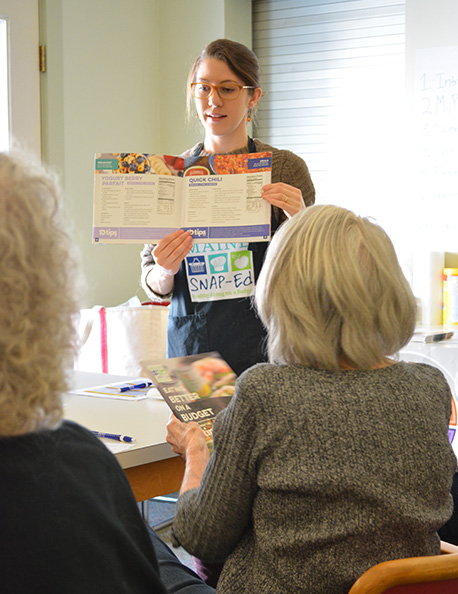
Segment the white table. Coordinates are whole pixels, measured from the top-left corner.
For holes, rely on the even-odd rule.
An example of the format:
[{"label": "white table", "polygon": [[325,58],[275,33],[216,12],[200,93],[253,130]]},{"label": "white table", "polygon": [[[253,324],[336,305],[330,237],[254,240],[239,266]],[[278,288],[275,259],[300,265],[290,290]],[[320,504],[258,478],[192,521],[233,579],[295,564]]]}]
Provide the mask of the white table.
[{"label": "white table", "polygon": [[[184,470],[184,464],[181,458],[175,455],[165,440],[166,434],[166,425],[170,410],[163,400],[149,399],[135,401],[127,401],[70,394],[64,394],[64,415],[66,419],[72,420],[92,430],[129,435],[136,439],[136,443],[127,445],[115,454],[126,474],[137,500],[142,501],[177,491],[180,486]],[[77,371],[73,371],[71,378],[71,389],[77,389],[117,382],[131,380],[131,377]],[[113,448],[108,440],[104,440],[110,449],[114,449],[115,443],[119,447],[118,442],[113,442]]]}]

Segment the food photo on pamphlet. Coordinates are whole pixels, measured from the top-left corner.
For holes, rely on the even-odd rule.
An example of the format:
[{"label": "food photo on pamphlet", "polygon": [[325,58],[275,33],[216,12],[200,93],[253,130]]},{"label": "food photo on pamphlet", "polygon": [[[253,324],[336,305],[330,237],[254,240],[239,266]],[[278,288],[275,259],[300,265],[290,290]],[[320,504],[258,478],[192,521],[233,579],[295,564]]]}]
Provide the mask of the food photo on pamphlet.
[{"label": "food photo on pamphlet", "polygon": [[176,417],[183,422],[196,421],[203,430],[210,452],[213,448],[212,430],[214,419],[218,413],[228,405],[235,391],[236,374],[217,352],[211,352],[202,354],[151,361],[142,361],[143,373],[153,381],[156,387]]}]

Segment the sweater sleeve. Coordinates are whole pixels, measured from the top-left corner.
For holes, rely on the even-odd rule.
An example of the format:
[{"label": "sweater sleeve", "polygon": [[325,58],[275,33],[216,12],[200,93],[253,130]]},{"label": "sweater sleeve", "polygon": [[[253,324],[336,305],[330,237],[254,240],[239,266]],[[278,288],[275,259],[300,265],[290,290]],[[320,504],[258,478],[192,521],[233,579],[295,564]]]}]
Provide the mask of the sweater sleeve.
[{"label": "sweater sleeve", "polygon": [[306,206],[312,206],[315,202],[315,189],[310,174],[309,170],[304,160],[293,152],[284,150],[286,151],[282,151],[284,158],[282,161],[280,176],[280,181],[301,189],[302,195]]},{"label": "sweater sleeve", "polygon": [[255,466],[255,451],[257,425],[252,392],[248,395],[243,388],[243,383],[239,378],[236,393],[228,407],[217,415],[213,428],[214,450],[199,488],[188,491],[181,495],[179,499],[173,529],[176,540],[192,554],[207,562],[225,559],[239,542],[243,534],[250,527],[252,505],[257,489]]},{"label": "sweater sleeve", "polygon": [[272,183],[282,182],[288,184],[301,190],[305,205],[310,206],[315,203],[315,190],[308,167],[303,158],[288,150],[275,148],[265,143],[258,139],[255,139],[256,148],[260,151],[268,151],[272,152]]},{"label": "sweater sleeve", "polygon": [[[272,151],[272,172],[271,179],[272,183],[282,182],[288,184],[301,190],[303,199],[306,206],[312,206],[315,202],[315,190],[307,164],[303,159],[291,151],[282,149],[278,149],[262,142],[258,139],[254,140],[259,151]],[[286,213],[277,207],[273,208],[279,225],[287,219]]]},{"label": "sweater sleeve", "polygon": [[155,246],[150,244],[145,244],[143,249],[140,254],[141,260],[141,284],[147,295],[153,302],[160,303],[169,302],[171,298],[172,294],[160,295],[154,292],[148,284],[147,281],[147,277],[149,273],[154,267],[156,263],[152,252]]}]

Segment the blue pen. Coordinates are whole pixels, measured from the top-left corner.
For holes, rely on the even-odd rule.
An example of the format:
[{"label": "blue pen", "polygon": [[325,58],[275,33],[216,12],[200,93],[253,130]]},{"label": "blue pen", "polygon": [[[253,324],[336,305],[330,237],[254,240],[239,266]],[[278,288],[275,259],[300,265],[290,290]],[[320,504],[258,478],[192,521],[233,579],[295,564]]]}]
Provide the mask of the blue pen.
[{"label": "blue pen", "polygon": [[130,443],[135,442],[135,439],[132,437],[120,434],[115,434],[103,432],[96,431],[92,431],[92,433],[98,437],[103,438],[107,438],[112,439],[123,442],[127,442]]},{"label": "blue pen", "polygon": [[119,387],[118,388],[118,389],[121,393],[133,390],[139,389],[146,388],[152,385],[152,382],[142,382],[142,383],[134,385],[126,385]]}]

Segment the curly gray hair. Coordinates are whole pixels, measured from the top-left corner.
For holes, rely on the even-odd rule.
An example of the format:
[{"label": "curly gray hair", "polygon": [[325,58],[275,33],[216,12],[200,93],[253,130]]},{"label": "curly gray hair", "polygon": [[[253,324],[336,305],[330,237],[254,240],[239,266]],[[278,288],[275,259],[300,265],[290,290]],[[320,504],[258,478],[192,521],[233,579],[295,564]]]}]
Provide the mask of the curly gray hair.
[{"label": "curly gray hair", "polygon": [[75,271],[76,263],[70,253],[70,238],[60,220],[60,200],[58,188],[52,175],[41,166],[24,157],[0,153],[0,435],[16,435],[56,425],[62,417],[61,393],[67,389],[66,370],[71,367],[74,354],[74,330],[72,316],[77,310],[77,302],[68,279]]}]

